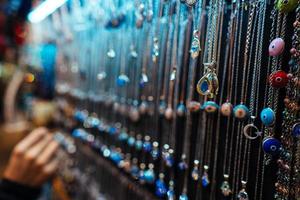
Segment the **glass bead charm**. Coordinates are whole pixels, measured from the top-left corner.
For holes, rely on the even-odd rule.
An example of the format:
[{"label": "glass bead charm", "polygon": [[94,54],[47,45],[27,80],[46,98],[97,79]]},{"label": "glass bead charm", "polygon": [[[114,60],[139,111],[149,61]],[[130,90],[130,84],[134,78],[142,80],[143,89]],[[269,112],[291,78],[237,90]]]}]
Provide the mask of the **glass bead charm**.
[{"label": "glass bead charm", "polygon": [[216,68],[216,63],[214,62],[210,63],[204,63],[205,69],[205,73],[201,79],[198,82],[196,87],[199,94],[204,96],[208,96],[208,98],[213,98],[218,94],[219,86],[219,81],[217,76],[215,66]]},{"label": "glass bead charm", "polygon": [[123,87],[127,85],[130,81],[127,75],[123,74],[122,74],[118,76],[117,80],[117,84],[119,87]]},{"label": "glass bead charm", "polygon": [[278,56],[282,54],[284,50],[285,46],[285,43],[283,39],[281,38],[277,38],[275,39],[270,43],[269,48],[269,55],[272,56]]},{"label": "glass bead charm", "polygon": [[145,115],[147,113],[148,109],[148,104],[146,100],[143,100],[140,105],[139,107],[139,111],[141,115]]},{"label": "glass bead charm", "polygon": [[135,143],[135,138],[131,136],[131,137],[128,138],[127,143],[130,147],[133,147]]},{"label": "glass bead charm", "polygon": [[164,115],[167,107],[165,101],[161,101],[159,107],[159,111],[160,115]]},{"label": "glass bead charm", "polygon": [[202,110],[203,109],[208,113],[215,113],[219,108],[219,107],[215,102],[211,101],[209,101],[205,102],[202,106]]},{"label": "glass bead charm", "polygon": [[250,114],[248,107],[244,106],[246,105],[241,104],[236,106],[235,106],[233,110],[234,116],[239,119],[242,120],[244,120],[248,118]]},{"label": "glass bead charm", "polygon": [[122,131],[119,135],[118,139],[120,139],[118,140],[123,142],[127,140],[128,138],[128,134],[124,131]]},{"label": "glass bead charm", "polygon": [[156,189],[155,194],[159,197],[161,198],[165,196],[167,192],[167,188],[165,183],[164,182],[163,178],[164,176],[160,174],[160,178],[157,180],[155,186],[156,184]]},{"label": "glass bead charm", "polygon": [[206,164],[204,167],[204,172],[201,179],[202,185],[204,188],[208,187],[210,183],[208,175],[208,170],[209,168]]},{"label": "glass bead charm", "polygon": [[294,124],[292,128],[292,135],[295,137],[300,137],[300,122],[299,122],[295,124]]},{"label": "glass bead charm", "polygon": [[228,102],[224,103],[221,105],[220,111],[221,109],[221,114],[224,116],[229,117],[227,116],[231,116],[233,108],[232,104]]},{"label": "glass bead charm", "polygon": [[175,182],[171,181],[169,183],[169,188],[167,192],[167,199],[170,200],[176,200],[174,188],[174,183]]},{"label": "glass bead charm", "polygon": [[191,176],[194,181],[198,181],[200,177],[199,166],[199,161],[197,160],[194,161],[194,166],[192,172],[191,171]]},{"label": "glass bead charm", "polygon": [[188,198],[187,194],[184,193],[180,195],[179,200],[188,200]]},{"label": "glass bead charm", "polygon": [[177,107],[177,108],[176,112],[178,116],[183,117],[184,116],[186,112],[186,108],[184,104],[182,103],[180,103]]},{"label": "glass bead charm", "polygon": [[190,101],[188,105],[188,109],[191,110],[189,111],[194,113],[200,111],[201,107],[201,104],[199,102],[195,101]]},{"label": "glass bead charm", "polygon": [[141,88],[144,88],[147,84],[149,81],[148,77],[146,73],[142,73],[141,78],[139,84]]},{"label": "glass bead charm", "polygon": [[281,88],[286,87],[289,81],[289,79],[287,73],[281,70],[280,70],[273,72],[269,77],[269,82],[272,87],[277,88]]},{"label": "glass bead charm", "polygon": [[[193,37],[190,51],[191,55],[192,58],[195,59],[198,57],[201,50],[200,47],[199,32],[198,30],[195,30],[193,34]],[[188,0],[185,2],[187,2],[192,0]],[[197,1],[195,0],[194,0],[192,1]]]},{"label": "glass bead charm", "polygon": [[244,187],[242,190],[240,190],[237,197],[238,197],[238,200],[249,200],[249,198],[248,194],[245,189]]},{"label": "glass bead charm", "polygon": [[139,111],[137,107],[136,106],[132,106],[130,110],[129,116],[132,121],[135,122],[139,121],[140,117]]},{"label": "glass bead charm", "polygon": [[185,0],[185,4],[189,6],[193,6],[199,1],[197,0]]},{"label": "glass bead charm", "polygon": [[262,146],[265,153],[272,155],[277,155],[279,153],[281,146],[281,145],[280,141],[272,137],[267,137],[265,138],[264,138]]},{"label": "glass bead charm", "polygon": [[270,126],[274,125],[275,121],[275,115],[274,111],[270,108],[265,108],[265,110],[264,108],[260,114],[260,118],[262,122],[265,126]]},{"label": "glass bead charm", "polygon": [[229,176],[225,174],[224,176],[224,180],[220,188],[223,195],[226,197],[230,196],[232,194],[232,190],[231,189],[228,181],[229,177]]},{"label": "glass bead charm", "polygon": [[291,12],[296,8],[298,4],[298,0],[278,0],[276,4],[276,7],[280,12],[287,13]]},{"label": "glass bead charm", "polygon": [[155,179],[155,174],[152,166],[151,169],[150,167],[147,171],[146,169],[144,173],[144,178],[146,182],[150,184],[154,183]]},{"label": "glass bead charm", "polygon": [[107,51],[107,56],[112,59],[115,58],[116,54],[114,50],[113,49],[109,49],[108,53]]}]

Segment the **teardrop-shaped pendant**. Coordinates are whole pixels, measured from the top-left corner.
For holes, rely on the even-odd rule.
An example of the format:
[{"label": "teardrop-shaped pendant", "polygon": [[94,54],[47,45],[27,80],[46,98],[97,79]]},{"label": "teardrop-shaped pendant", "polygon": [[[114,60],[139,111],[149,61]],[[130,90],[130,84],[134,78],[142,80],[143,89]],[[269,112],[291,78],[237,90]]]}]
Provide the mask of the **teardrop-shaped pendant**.
[{"label": "teardrop-shaped pendant", "polygon": [[226,197],[230,196],[232,193],[232,191],[228,181],[229,175],[225,174],[224,176],[224,180],[220,188],[223,195]]},{"label": "teardrop-shaped pendant", "polygon": [[191,55],[192,58],[195,59],[199,56],[201,49],[200,47],[199,32],[198,30],[194,30],[192,42],[190,51]]},{"label": "teardrop-shaped pendant", "polygon": [[197,91],[200,95],[204,95],[205,96],[209,94],[212,89],[212,87],[209,80],[206,76],[203,76],[198,82],[196,88],[197,86]]},{"label": "teardrop-shaped pendant", "polygon": [[201,179],[202,181],[202,185],[204,188],[208,187],[210,183],[208,175],[208,170],[209,168],[206,164],[204,167],[204,172]]}]

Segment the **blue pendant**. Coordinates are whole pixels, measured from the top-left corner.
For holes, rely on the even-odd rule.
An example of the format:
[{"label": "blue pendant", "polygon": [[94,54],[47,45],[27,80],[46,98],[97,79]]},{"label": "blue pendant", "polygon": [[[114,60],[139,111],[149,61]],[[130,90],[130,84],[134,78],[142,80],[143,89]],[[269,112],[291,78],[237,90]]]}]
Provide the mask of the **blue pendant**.
[{"label": "blue pendant", "polygon": [[145,171],[144,174],[144,178],[147,183],[152,184],[155,180],[155,174],[153,170],[154,169],[149,169]]},{"label": "blue pendant", "polygon": [[135,178],[137,179],[139,176],[139,169],[137,165],[133,165],[130,170],[131,175]]},{"label": "blue pendant", "polygon": [[77,110],[74,114],[75,121],[76,120],[80,122],[84,122],[88,116],[88,113],[84,111],[81,111]]},{"label": "blue pendant", "polygon": [[147,84],[149,81],[148,76],[144,73],[142,73],[141,78],[139,84],[141,88],[144,88]]},{"label": "blue pendant", "polygon": [[179,198],[179,200],[188,200],[188,196],[185,194],[181,194]]},{"label": "blue pendant", "polygon": [[261,120],[264,125],[266,126],[270,126],[274,125],[275,121],[275,115],[274,111],[270,108],[267,108],[263,109],[260,115]]},{"label": "blue pendant", "polygon": [[117,165],[121,164],[120,163],[123,159],[122,155],[118,152],[114,151],[112,151],[110,155],[111,160]]},{"label": "blue pendant", "polygon": [[235,106],[233,110],[234,114],[235,117],[241,120],[244,120],[248,118],[250,114],[248,107],[244,106],[246,105],[240,104],[236,106]]},{"label": "blue pendant", "polygon": [[147,141],[146,140],[143,144],[143,149],[144,151],[149,153],[149,151],[150,153],[152,149],[152,145],[151,142]]},{"label": "blue pendant", "polygon": [[161,101],[159,107],[159,111],[160,115],[164,115],[166,110],[167,106],[165,101]]},{"label": "blue pendant", "polygon": [[121,132],[118,138],[120,142],[121,141],[123,142],[126,141],[128,138],[128,134],[127,133],[123,131],[124,132]]},{"label": "blue pendant", "polygon": [[169,155],[168,154],[165,158],[165,160],[166,166],[171,167],[174,165],[174,160],[173,156]]},{"label": "blue pendant", "polygon": [[142,150],[143,146],[143,142],[140,140],[136,140],[135,145],[135,147],[138,151]]},{"label": "blue pendant", "polygon": [[279,153],[281,146],[281,145],[280,141],[272,137],[267,137],[265,138],[264,138],[262,146],[265,153],[272,155],[277,155]]},{"label": "blue pendant", "polygon": [[127,85],[130,81],[128,77],[129,76],[124,75],[126,74],[120,74],[122,75],[118,76],[117,80],[117,84],[119,87],[123,87]]},{"label": "blue pendant", "polygon": [[300,122],[299,122],[295,124],[294,124],[292,128],[292,135],[295,137],[300,137]]},{"label": "blue pendant", "polygon": [[168,190],[167,195],[167,199],[170,200],[175,200],[176,199],[175,194],[174,188],[173,190],[172,188]]},{"label": "blue pendant", "polygon": [[208,177],[208,176],[209,175],[205,174],[203,175],[201,181],[202,179],[202,186],[204,187],[208,187],[209,183],[210,183]]},{"label": "blue pendant", "polygon": [[117,128],[113,126],[110,126],[108,130],[109,135],[113,136],[114,135],[117,133]]},{"label": "blue pendant", "polygon": [[82,129],[75,129],[74,131],[73,129],[72,136],[75,138],[83,139],[86,134],[87,134],[86,131],[85,131]]},{"label": "blue pendant", "polygon": [[186,112],[186,108],[184,104],[182,103],[180,103],[177,107],[177,108],[176,112],[178,116],[183,117],[184,116]]},{"label": "blue pendant", "polygon": [[197,92],[202,95],[208,95],[209,92],[211,88],[210,85],[210,83],[207,77],[202,77],[197,84]]},{"label": "blue pendant", "polygon": [[202,106],[202,110],[203,109],[208,113],[215,113],[219,108],[219,107],[215,102],[211,101],[209,101],[205,102]]},{"label": "blue pendant", "polygon": [[162,197],[161,198],[165,196],[167,192],[167,188],[163,180],[159,179],[156,181],[156,189],[155,193],[158,197]]},{"label": "blue pendant", "polygon": [[184,161],[182,161],[178,164],[178,168],[182,171],[186,170],[188,167],[187,163]]},{"label": "blue pendant", "polygon": [[135,143],[135,138],[131,136],[131,137],[128,138],[127,143],[130,147],[133,147]]}]

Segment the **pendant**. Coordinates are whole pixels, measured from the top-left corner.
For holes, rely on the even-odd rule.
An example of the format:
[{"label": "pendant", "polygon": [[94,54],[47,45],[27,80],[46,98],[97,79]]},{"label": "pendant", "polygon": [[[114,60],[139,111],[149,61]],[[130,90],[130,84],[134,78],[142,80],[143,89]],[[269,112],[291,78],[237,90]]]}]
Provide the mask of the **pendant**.
[{"label": "pendant", "polygon": [[165,196],[167,192],[167,188],[164,182],[164,174],[160,173],[162,174],[159,174],[159,178],[156,182],[156,190],[155,192],[156,196],[161,197],[161,198]]},{"label": "pendant", "polygon": [[198,81],[197,86],[197,92],[201,95],[208,96],[208,98],[213,98],[218,94],[219,86],[219,81],[215,71],[216,71],[215,66],[216,68],[216,63],[214,62],[210,63],[204,63],[205,71],[205,73],[203,77]]},{"label": "pendant", "polygon": [[135,158],[133,158],[131,167],[130,172],[132,177],[137,180],[139,177],[139,167],[137,166],[138,160]]},{"label": "pendant", "polygon": [[228,181],[229,177],[229,175],[225,174],[224,175],[224,180],[220,188],[223,195],[226,197],[230,196],[232,194],[232,190],[231,189]]},{"label": "pendant", "polygon": [[292,135],[297,138],[299,138],[300,136],[300,122],[299,122],[295,124],[294,124],[292,128]]},{"label": "pendant", "polygon": [[249,200],[248,193],[246,191],[246,182],[242,181],[242,188],[239,192],[237,197],[238,199],[239,200]]},{"label": "pendant", "polygon": [[130,81],[130,80],[127,75],[123,74],[122,74],[118,76],[117,80],[117,84],[119,87],[123,87],[127,85]]},{"label": "pendant", "polygon": [[137,107],[136,106],[132,106],[129,113],[129,116],[132,121],[135,122],[139,121],[140,117],[139,111]]},{"label": "pendant", "polygon": [[276,4],[276,8],[281,12],[286,13],[292,12],[295,8],[296,10],[296,8],[298,4],[298,0],[278,0]]},{"label": "pendant", "polygon": [[159,158],[160,154],[159,147],[159,143],[155,141],[154,141],[152,145],[152,149],[151,154],[153,160],[157,160]]},{"label": "pendant", "polygon": [[209,167],[206,165],[204,165],[204,172],[201,179],[202,181],[202,186],[206,188],[207,187],[208,187],[210,183],[209,179],[208,174]]},{"label": "pendant", "polygon": [[141,139],[141,137],[142,136],[138,135],[135,143],[135,147],[137,151],[141,151],[143,147],[143,143]]},{"label": "pendant", "polygon": [[128,146],[133,147],[135,144],[135,138],[132,136],[130,136],[127,141]]},{"label": "pendant", "polygon": [[153,44],[152,57],[152,61],[155,63],[157,63],[159,54],[159,41],[157,37],[154,37],[153,40]]},{"label": "pendant", "polygon": [[236,106],[235,106],[233,110],[234,116],[239,119],[242,120],[244,120],[248,118],[250,114],[250,112],[248,108],[249,107],[244,106],[246,105],[240,104]]},{"label": "pendant", "polygon": [[139,107],[139,111],[141,115],[145,115],[147,113],[148,109],[148,104],[146,100],[143,100],[140,105]]},{"label": "pendant", "polygon": [[144,174],[144,178],[146,182],[150,184],[154,183],[155,179],[154,166],[153,164],[149,164],[149,169],[147,170],[145,170]]},{"label": "pendant", "polygon": [[263,142],[262,147],[265,153],[272,155],[277,155],[279,153],[281,146],[281,142],[275,138],[268,136],[263,139]]},{"label": "pendant", "polygon": [[228,117],[231,116],[233,108],[232,104],[231,103],[227,101],[227,102],[222,104],[220,110],[221,110],[221,114],[224,116]]},{"label": "pendant", "polygon": [[272,56],[278,56],[282,54],[284,50],[285,46],[285,43],[283,39],[281,38],[277,38],[275,39],[270,43],[269,48],[269,55]]},{"label": "pendant", "polygon": [[164,115],[166,110],[166,104],[164,100],[161,100],[160,103],[159,107],[159,111],[160,115]]},{"label": "pendant", "polygon": [[107,56],[112,59],[115,58],[116,54],[114,50],[115,49],[109,49],[108,53],[107,51]]},{"label": "pendant", "polygon": [[[254,140],[261,136],[262,134],[257,127],[257,126],[254,125],[254,121],[256,117],[255,116],[251,116],[251,123],[246,125],[243,129],[243,133],[246,138],[252,140]],[[251,131],[252,130],[254,130],[254,136],[252,136]]]},{"label": "pendant", "polygon": [[165,111],[165,115],[164,115],[167,120],[172,120],[173,118],[173,110],[169,105],[168,107]]},{"label": "pendant", "polygon": [[[193,35],[193,37],[190,51],[191,55],[192,58],[195,59],[199,56],[201,49],[200,47],[199,32],[198,30],[194,30]],[[191,1],[191,0],[187,0],[186,2]],[[193,0],[193,1],[197,1],[195,0]]]},{"label": "pendant", "polygon": [[211,101],[209,101],[205,102],[202,106],[202,110],[203,109],[208,113],[215,113],[219,108],[219,107],[215,102]]},{"label": "pendant", "polygon": [[145,179],[145,171],[146,165],[143,163],[141,163],[140,166],[139,175],[138,180],[139,178],[139,183],[142,184],[144,184],[146,182]]},{"label": "pendant", "polygon": [[196,113],[194,112],[199,112],[201,108],[201,104],[199,102],[195,101],[190,101],[188,104],[188,108],[190,111],[191,112]]},{"label": "pendant", "polygon": [[186,113],[186,108],[184,104],[182,103],[180,103],[177,107],[177,108],[176,112],[178,116],[183,117]]},{"label": "pendant", "polygon": [[191,173],[192,178],[194,181],[198,181],[200,177],[199,166],[199,161],[198,160],[194,160],[194,167]]},{"label": "pendant", "polygon": [[125,172],[129,173],[131,168],[131,164],[130,160],[131,156],[130,154],[126,154],[125,157],[123,164],[123,168]]},{"label": "pendant", "polygon": [[260,118],[263,124],[268,127],[274,125],[275,121],[275,115],[274,111],[270,108],[264,108],[260,114]]},{"label": "pendant", "polygon": [[171,180],[169,183],[169,188],[167,194],[167,199],[170,200],[176,200],[174,188],[174,182]]},{"label": "pendant", "polygon": [[139,84],[141,88],[144,88],[147,84],[149,81],[148,77],[146,73],[142,73],[141,78]]},{"label": "pendant", "polygon": [[186,162],[186,155],[183,154],[181,160],[181,162],[179,162],[178,167],[181,171],[185,171],[188,167],[188,164]]},{"label": "pendant", "polygon": [[281,88],[286,87],[289,81],[289,78],[287,73],[281,70],[280,70],[273,72],[269,77],[269,82],[272,87],[277,88]]},{"label": "pendant", "polygon": [[130,48],[130,56],[135,59],[138,57],[138,53],[137,53],[134,45],[131,45]]},{"label": "pendant", "polygon": [[100,81],[104,81],[102,80],[106,79],[107,75],[106,72],[101,72],[97,74],[97,80]]},{"label": "pendant", "polygon": [[184,193],[180,195],[179,200],[188,200],[188,198],[187,194]]},{"label": "pendant", "polygon": [[123,130],[123,132],[122,130],[118,137],[119,141],[124,142],[128,139],[128,135],[126,131],[127,130]]},{"label": "pendant", "polygon": [[143,150],[148,153],[152,151],[152,145],[150,141],[151,140],[150,136],[145,136],[145,140],[143,144]]}]

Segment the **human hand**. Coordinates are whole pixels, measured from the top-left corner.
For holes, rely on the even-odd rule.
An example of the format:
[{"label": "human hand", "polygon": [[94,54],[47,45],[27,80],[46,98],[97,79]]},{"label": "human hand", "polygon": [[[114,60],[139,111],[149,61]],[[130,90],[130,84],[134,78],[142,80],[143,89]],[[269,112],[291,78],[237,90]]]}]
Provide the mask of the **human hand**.
[{"label": "human hand", "polygon": [[54,140],[52,135],[44,128],[38,128],[33,131],[24,139],[20,143],[16,145],[11,156],[9,163],[4,173],[4,178],[11,181],[21,184],[33,187],[39,187],[48,180],[54,175],[58,165],[58,160],[56,157],[56,153],[60,145]]}]

